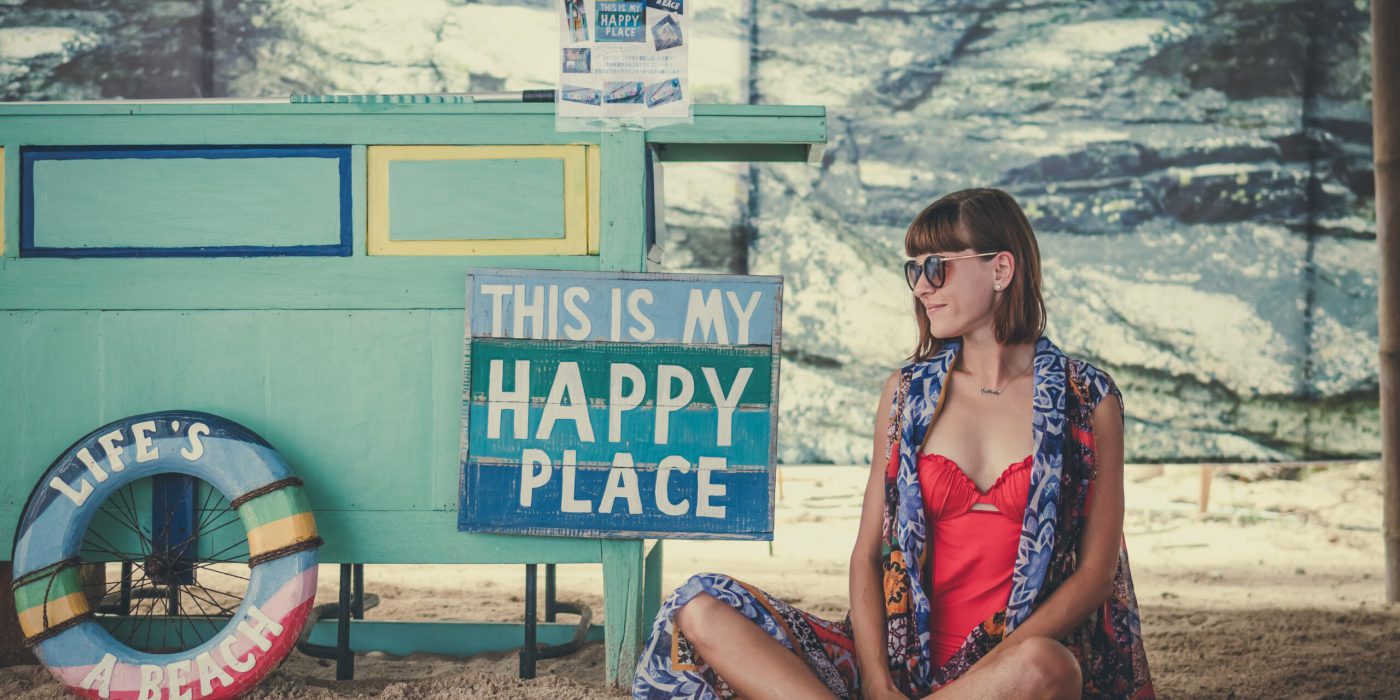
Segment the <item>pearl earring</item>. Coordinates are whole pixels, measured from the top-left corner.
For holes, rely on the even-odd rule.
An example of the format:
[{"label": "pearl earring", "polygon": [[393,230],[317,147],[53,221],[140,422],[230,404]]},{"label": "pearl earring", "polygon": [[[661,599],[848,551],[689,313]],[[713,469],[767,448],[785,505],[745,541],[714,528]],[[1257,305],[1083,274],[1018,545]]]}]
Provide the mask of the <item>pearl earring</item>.
[{"label": "pearl earring", "polygon": [[1001,289],[1001,284],[1000,286],[999,284],[994,286],[994,290],[996,291],[1000,291]]}]

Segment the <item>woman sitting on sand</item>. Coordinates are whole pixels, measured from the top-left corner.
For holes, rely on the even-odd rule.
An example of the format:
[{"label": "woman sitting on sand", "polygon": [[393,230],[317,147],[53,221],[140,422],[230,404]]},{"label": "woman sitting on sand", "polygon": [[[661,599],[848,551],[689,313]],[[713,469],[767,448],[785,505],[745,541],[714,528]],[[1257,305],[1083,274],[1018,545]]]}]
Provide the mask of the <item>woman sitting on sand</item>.
[{"label": "woman sitting on sand", "polygon": [[1007,192],[976,188],[945,196],[920,212],[905,234],[905,275],[912,291],[919,338],[912,360],[887,378],[876,414],[871,469],[850,568],[851,611],[840,624],[813,616],[745,583],[715,572],[694,575],[664,602],[638,664],[633,697],[862,698],[1039,698],[1152,698],[1152,691],[1123,535],[1123,411],[1121,395],[1108,373],[1067,356],[1043,334],[1045,324],[1038,245],[1024,213]]}]

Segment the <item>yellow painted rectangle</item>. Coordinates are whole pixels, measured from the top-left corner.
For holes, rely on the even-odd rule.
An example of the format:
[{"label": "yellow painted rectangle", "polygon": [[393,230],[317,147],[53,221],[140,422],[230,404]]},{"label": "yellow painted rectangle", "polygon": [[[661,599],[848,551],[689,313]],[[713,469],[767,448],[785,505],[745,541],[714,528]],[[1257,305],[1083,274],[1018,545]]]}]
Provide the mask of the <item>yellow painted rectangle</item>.
[{"label": "yellow painted rectangle", "polygon": [[22,631],[26,637],[32,637],[48,629],[87,612],[89,608],[86,596],[81,592],[74,592],[60,598],[20,611],[18,615]]},{"label": "yellow painted rectangle", "polygon": [[313,514],[309,512],[303,512],[253,528],[247,534],[250,558],[317,537],[317,531]]},{"label": "yellow painted rectangle", "polygon": [[598,193],[601,183],[601,148],[596,145],[588,145],[586,151],[589,191],[591,195],[588,199],[589,213],[588,244],[588,255],[598,255],[600,250],[600,228],[601,215]]},{"label": "yellow painted rectangle", "polygon": [[[449,256],[493,255],[584,255],[597,253],[596,242],[600,219],[598,212],[600,173],[590,160],[596,161],[597,146],[579,145],[440,146],[367,146],[367,223],[366,252],[370,255],[426,255]],[[499,159],[546,158],[564,161],[564,237],[560,238],[514,238],[458,240],[391,240],[390,227],[389,164],[395,161],[418,160]],[[510,207],[511,202],[501,202],[499,206]]]}]

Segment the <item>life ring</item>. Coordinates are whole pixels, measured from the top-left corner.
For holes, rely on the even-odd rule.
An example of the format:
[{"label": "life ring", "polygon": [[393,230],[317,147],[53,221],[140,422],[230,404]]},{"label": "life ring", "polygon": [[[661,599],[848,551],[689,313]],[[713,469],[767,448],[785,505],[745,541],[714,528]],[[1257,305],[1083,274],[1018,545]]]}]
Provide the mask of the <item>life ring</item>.
[{"label": "life ring", "polygon": [[[16,532],[13,554],[13,590],[22,632],[42,664],[70,691],[86,697],[123,700],[165,700],[234,697],[252,688],[290,653],[314,603],[320,538],[302,485],[270,444],[248,428],[218,416],[194,411],[164,411],[125,418],[103,426],[77,441],[51,465],[28,499]],[[219,615],[190,616],[204,622],[205,631],[195,630],[177,616],[181,590],[169,564],[171,553],[199,547],[199,539],[155,544],[167,532],[172,516],[162,525],[138,522],[128,537],[151,547],[151,558],[124,565],[166,569],[160,577],[144,568],[141,574],[175,592],[158,634],[192,632],[191,648],[166,653],[140,649],[117,638],[100,621],[83,590],[80,569],[91,523],[110,497],[150,476],[189,482],[169,475],[187,475],[205,481],[227,500],[227,523],[241,522],[247,535],[247,585],[241,603]],[[95,537],[107,542],[120,527],[107,527],[107,536],[94,529]],[[185,607],[200,604],[201,598],[191,598]],[[130,587],[124,584],[124,600],[129,600]],[[187,577],[194,567],[176,573]],[[147,615],[154,618],[155,601]]]}]

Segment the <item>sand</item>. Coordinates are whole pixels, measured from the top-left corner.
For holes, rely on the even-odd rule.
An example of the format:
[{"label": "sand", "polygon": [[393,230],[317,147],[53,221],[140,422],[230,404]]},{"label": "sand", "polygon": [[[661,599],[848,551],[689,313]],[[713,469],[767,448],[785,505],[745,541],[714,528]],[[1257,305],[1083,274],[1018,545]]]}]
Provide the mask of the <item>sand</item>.
[{"label": "sand", "polygon": [[[1281,469],[1243,466],[1216,468],[1209,513],[1197,514],[1198,465],[1131,465],[1127,471],[1125,533],[1137,588],[1149,661],[1160,698],[1345,697],[1400,697],[1400,606],[1385,603],[1379,463],[1373,462],[1307,467],[1279,479]],[[663,585],[668,591],[696,571],[721,570],[788,599],[801,607],[837,620],[846,610],[847,562],[858,518],[865,471],[858,467],[783,467],[774,542],[667,542]],[[248,697],[274,700],[297,698],[559,698],[626,697],[604,687],[603,645],[594,642],[570,657],[540,662],[537,680],[517,680],[514,653],[484,654],[464,660],[418,655],[400,660],[373,653],[358,656],[356,681],[336,683],[332,663],[295,654]],[[367,590],[379,594],[384,603],[366,615],[372,619],[521,620],[523,566],[433,567],[367,566]],[[40,666],[0,668],[0,698],[65,698]],[[603,618],[601,574],[598,565],[559,566],[559,598],[584,602]],[[324,568],[319,600],[334,600],[335,568]]]}]

